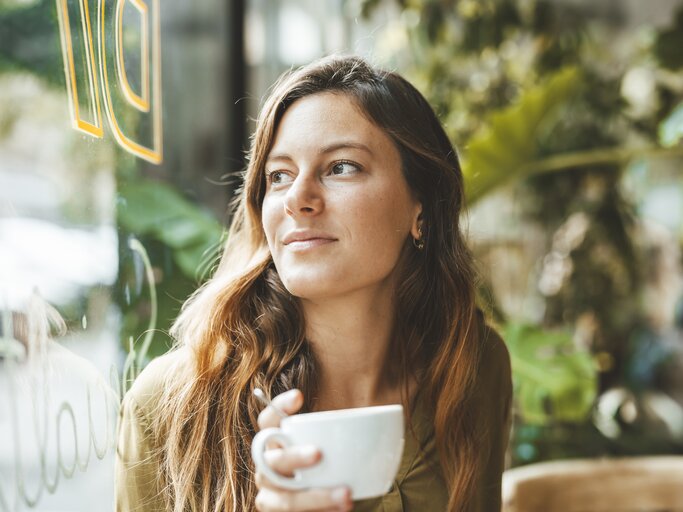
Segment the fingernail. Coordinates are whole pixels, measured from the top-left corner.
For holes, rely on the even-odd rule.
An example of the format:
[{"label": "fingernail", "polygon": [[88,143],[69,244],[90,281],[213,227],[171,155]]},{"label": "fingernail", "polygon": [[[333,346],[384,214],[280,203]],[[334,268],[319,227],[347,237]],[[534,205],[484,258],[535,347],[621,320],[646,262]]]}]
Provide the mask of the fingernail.
[{"label": "fingernail", "polygon": [[345,504],[349,498],[349,492],[347,488],[338,488],[332,491],[331,498],[335,503]]},{"label": "fingernail", "polygon": [[293,400],[297,397],[300,392],[298,389],[291,389],[284,393],[284,398],[285,398],[289,401]]}]

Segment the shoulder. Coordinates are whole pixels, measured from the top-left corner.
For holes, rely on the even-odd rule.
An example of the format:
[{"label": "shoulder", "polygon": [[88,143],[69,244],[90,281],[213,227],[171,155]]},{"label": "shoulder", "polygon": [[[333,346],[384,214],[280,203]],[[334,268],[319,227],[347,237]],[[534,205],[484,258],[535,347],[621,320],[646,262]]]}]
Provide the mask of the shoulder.
[{"label": "shoulder", "polygon": [[500,486],[505,463],[505,455],[509,437],[511,417],[512,385],[510,355],[504,341],[495,329],[485,324],[482,319],[480,334],[480,359],[474,396],[473,409],[476,418],[479,447],[479,474],[471,510],[500,510]]},{"label": "shoulder", "polygon": [[178,377],[188,369],[191,363],[191,352],[186,348],[178,348],[152,360],[135,380],[133,384],[124,397],[124,402],[145,416],[154,415],[170,379]]},{"label": "shoulder", "polygon": [[480,371],[493,370],[509,370],[510,366],[510,355],[506,345],[502,337],[492,324],[488,321],[481,309],[477,309],[475,314],[474,323],[474,332],[473,341],[479,346],[480,359]]},{"label": "shoulder", "polygon": [[510,354],[504,341],[497,331],[492,327],[482,321],[482,325],[480,329],[480,340],[482,364],[485,368],[501,371],[508,375],[510,374]]},{"label": "shoulder", "polygon": [[496,417],[502,416],[504,418],[508,415],[513,388],[510,355],[505,342],[494,328],[485,323],[482,318],[479,331],[480,335],[480,353],[479,370],[477,374],[476,392],[477,398],[491,405],[494,410],[490,411]]}]

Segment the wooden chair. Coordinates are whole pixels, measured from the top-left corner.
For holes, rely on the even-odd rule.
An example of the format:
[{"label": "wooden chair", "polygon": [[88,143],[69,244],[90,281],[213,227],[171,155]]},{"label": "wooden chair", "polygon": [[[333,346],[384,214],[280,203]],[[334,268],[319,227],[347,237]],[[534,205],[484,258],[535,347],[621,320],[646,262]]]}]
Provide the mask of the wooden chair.
[{"label": "wooden chair", "polygon": [[683,512],[683,456],[654,456],[645,457],[602,459],[587,459],[538,463],[507,470],[503,476],[503,512]]}]

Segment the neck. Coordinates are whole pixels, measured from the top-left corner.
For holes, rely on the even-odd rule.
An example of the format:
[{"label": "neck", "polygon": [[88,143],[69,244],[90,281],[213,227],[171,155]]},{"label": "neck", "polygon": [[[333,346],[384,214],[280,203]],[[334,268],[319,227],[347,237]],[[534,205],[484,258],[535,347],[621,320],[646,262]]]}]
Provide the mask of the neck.
[{"label": "neck", "polygon": [[314,410],[349,408],[400,402],[400,392],[386,382],[384,371],[394,318],[393,291],[384,289],[369,291],[365,289],[339,297],[316,300],[302,300],[306,324],[306,334],[319,365],[318,395],[314,401]]}]

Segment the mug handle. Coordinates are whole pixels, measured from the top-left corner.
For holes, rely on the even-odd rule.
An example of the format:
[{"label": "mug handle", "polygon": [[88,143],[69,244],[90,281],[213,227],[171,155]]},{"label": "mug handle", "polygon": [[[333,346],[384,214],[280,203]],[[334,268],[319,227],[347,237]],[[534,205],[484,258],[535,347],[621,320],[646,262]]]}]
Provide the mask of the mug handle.
[{"label": "mug handle", "polygon": [[257,470],[263,473],[273,483],[285,489],[292,490],[299,490],[308,488],[310,486],[294,477],[286,477],[276,472],[269,466],[265,460],[264,455],[267,443],[271,441],[276,441],[286,447],[292,446],[293,442],[284,434],[280,428],[273,427],[258,431],[252,442],[251,450],[253,459]]}]

